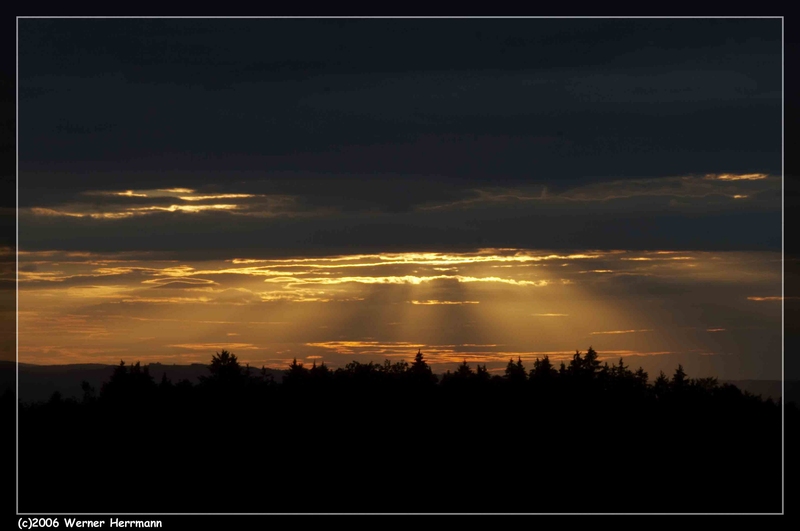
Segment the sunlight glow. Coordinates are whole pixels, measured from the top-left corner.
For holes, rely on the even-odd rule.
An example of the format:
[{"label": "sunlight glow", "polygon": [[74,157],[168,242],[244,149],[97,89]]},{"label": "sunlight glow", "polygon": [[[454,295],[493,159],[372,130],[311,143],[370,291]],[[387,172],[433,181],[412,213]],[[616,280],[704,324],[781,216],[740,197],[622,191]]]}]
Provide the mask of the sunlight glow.
[{"label": "sunlight glow", "polygon": [[247,198],[258,197],[253,194],[218,194],[216,195],[187,196],[180,196],[179,199],[187,201],[200,201],[214,199],[226,199],[243,198]]},{"label": "sunlight glow", "polygon": [[212,205],[171,205],[168,207],[153,206],[132,208],[129,210],[134,212],[157,211],[163,211],[174,212],[178,211],[185,212],[199,212],[207,210],[231,210],[241,208],[237,205],[229,204],[216,204]]},{"label": "sunlight glow", "polygon": [[[707,362],[723,358],[721,352],[735,352],[743,330],[781,323],[767,308],[747,301],[781,301],[780,297],[751,295],[780,292],[780,256],[767,253],[711,253],[691,251],[613,251],[555,252],[512,249],[483,249],[464,253],[446,252],[378,253],[339,256],[194,260],[158,259],[154,256],[52,251],[23,251],[19,254],[19,357],[25,363],[118,363],[120,359],[205,363],[216,347],[241,352],[242,361],[279,368],[288,359],[322,355],[332,369],[356,360],[411,359],[420,347],[431,364],[445,370],[465,361],[501,370],[512,356],[527,362],[544,355],[567,362],[578,348],[594,347],[602,357],[638,357],[647,370],[673,370],[677,359],[689,369],[702,351]],[[711,301],[731,309],[731,314],[709,316],[697,309]],[[663,307],[641,293],[682,293]],[[675,331],[691,329],[704,332],[689,335]],[[740,349],[754,348],[744,341]]]},{"label": "sunlight glow", "polygon": [[418,300],[413,300],[409,303],[416,305],[454,305],[475,304],[479,304],[479,301],[451,301],[429,300],[420,301]]},{"label": "sunlight glow", "polygon": [[769,176],[767,174],[759,173],[753,173],[749,174],[707,174],[705,178],[710,180],[733,181],[748,180],[746,181],[761,180],[765,179]]},{"label": "sunlight glow", "polygon": [[632,330],[619,330],[605,331],[591,332],[590,335],[596,335],[617,334],[627,334],[631,333],[650,332],[654,331],[651,329],[644,329],[636,330],[630,329]]}]

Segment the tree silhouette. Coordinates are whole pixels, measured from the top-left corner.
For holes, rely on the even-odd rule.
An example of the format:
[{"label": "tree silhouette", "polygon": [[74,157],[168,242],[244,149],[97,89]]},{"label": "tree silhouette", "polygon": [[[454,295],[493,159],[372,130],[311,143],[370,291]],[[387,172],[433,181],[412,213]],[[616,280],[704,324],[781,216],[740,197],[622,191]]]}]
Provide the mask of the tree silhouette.
[{"label": "tree silhouette", "polygon": [[508,364],[505,370],[505,378],[510,382],[517,384],[525,382],[527,377],[525,368],[521,361],[521,357],[518,357],[517,363],[513,361],[513,358],[509,360]]},{"label": "tree silhouette", "polygon": [[284,373],[283,382],[284,384],[295,385],[307,381],[309,374],[309,369],[305,368],[303,363],[299,363],[295,357],[292,362]]},{"label": "tree silhouette", "polygon": [[442,385],[455,383],[462,386],[466,383],[472,381],[476,374],[471,368],[465,359],[457,368],[454,372],[448,371],[442,376]]},{"label": "tree silhouette", "polygon": [[242,368],[238,361],[237,356],[223,349],[222,351],[213,355],[209,369],[212,378],[221,381],[239,381],[243,375]]},{"label": "tree silhouette", "polygon": [[689,382],[686,374],[681,364],[679,364],[672,378],[671,385],[672,389],[682,389],[686,387]]},{"label": "tree silhouette", "polygon": [[408,370],[408,374],[414,382],[421,384],[435,384],[438,380],[435,374],[433,374],[432,370],[425,360],[420,348],[416,355],[414,361],[410,366]]},{"label": "tree silhouette", "polygon": [[147,367],[142,367],[139,361],[132,365],[127,367],[125,362],[121,361],[112,374],[108,382],[103,384],[100,392],[101,398],[126,402],[130,405],[134,405],[136,401],[149,400],[153,391],[156,389],[156,385]]},{"label": "tree silhouette", "polygon": [[611,375],[616,378],[622,379],[626,379],[632,376],[632,374],[628,367],[624,365],[624,362],[622,358],[620,358],[618,363],[611,368]]},{"label": "tree silhouette", "polygon": [[62,393],[58,391],[54,391],[50,396],[49,400],[49,404],[51,405],[55,405],[59,404],[63,401],[63,397]]},{"label": "tree silhouette", "polygon": [[581,355],[580,351],[576,350],[576,352],[573,356],[568,367],[568,373],[573,377],[578,377],[582,375],[583,369],[583,359]]},{"label": "tree silhouette", "polygon": [[718,386],[718,382],[717,378],[713,377],[705,377],[707,378],[691,379],[691,385],[696,388],[704,392],[713,392]]},{"label": "tree silhouette", "polygon": [[659,397],[664,397],[668,395],[670,388],[670,384],[669,380],[662,370],[654,383],[654,390],[655,394]]},{"label": "tree silhouette", "polygon": [[97,399],[95,390],[89,383],[89,382],[85,380],[81,382],[81,388],[83,393],[83,397],[82,402],[85,404],[93,403]]},{"label": "tree silhouette", "polygon": [[600,369],[600,363],[598,359],[598,355],[594,349],[590,346],[587,351],[584,357],[582,362],[581,367],[584,373],[589,377],[593,377]]},{"label": "tree silhouette", "polygon": [[[296,493],[311,483],[329,481],[328,476],[352,478],[355,489],[329,489],[315,510],[352,510],[354,492],[380,511],[392,512],[410,480],[429,477],[431,464],[416,449],[409,458],[407,449],[427,443],[433,457],[439,449],[448,452],[436,485],[451,492],[475,494],[491,511],[526,510],[532,506],[514,504],[497,484],[510,484],[532,470],[538,480],[529,484],[534,499],[572,487],[577,480],[592,489],[593,496],[551,497],[546,501],[561,512],[623,512],[627,510],[696,512],[781,511],[781,406],[710,378],[690,379],[681,365],[671,379],[663,371],[651,385],[642,367],[632,374],[623,359],[600,366],[595,353],[575,354],[569,368],[562,362],[558,373],[548,357],[537,359],[527,374],[520,358],[508,362],[505,375],[491,376],[485,363],[472,369],[465,359],[438,384],[420,348],[413,362],[350,363],[333,371],[323,362],[312,362],[310,369],[293,359],[282,383],[275,383],[265,367],[248,378],[235,356],[225,351],[213,355],[208,374],[198,386],[184,380],[174,385],[164,375],[156,386],[145,365],[119,363],[95,400],[90,385],[83,384],[83,402],[53,394],[49,402],[19,406],[20,463],[27,470],[20,487],[29,505],[41,500],[67,508],[79,502],[90,509],[147,490],[154,495],[136,501],[157,512],[168,502],[193,511],[213,508],[203,495],[208,484],[245,484],[253,475],[251,465],[196,466],[208,459],[207,448],[235,451],[230,441],[259,441],[277,456],[298,455],[304,458],[272,459],[269,466],[277,503],[298,513],[309,508],[296,500]],[[154,432],[189,456],[168,462],[174,473],[168,483],[134,475],[117,484],[91,482],[120,453],[141,455],[144,463],[164,459],[164,445],[152,444]],[[555,458],[545,451],[534,452],[531,461],[491,468],[484,461],[472,462],[476,448],[531,448],[544,442],[564,451],[565,459]],[[642,474],[641,462],[664,456],[704,474],[665,483],[663,474]],[[263,502],[262,491],[214,499],[213,510],[238,512]],[[460,502],[410,498],[406,510],[418,511],[470,509]],[[40,479],[44,473],[73,478],[78,487],[43,489]],[[41,452],[41,442],[55,432],[70,434]],[[786,406],[787,434],[800,414]],[[383,453],[359,453],[360,447],[380,443]],[[14,396],[7,397],[9,409],[17,404]],[[738,457],[731,467],[729,451]],[[92,472],[85,480],[79,471]]]},{"label": "tree silhouette", "polygon": [[309,378],[313,381],[319,383],[323,383],[327,382],[331,379],[333,374],[323,360],[319,366],[316,365],[316,360],[313,360],[312,367],[309,371]]},{"label": "tree silhouette", "polygon": [[385,375],[391,377],[395,377],[406,373],[409,368],[409,364],[405,360],[401,360],[393,364],[390,360],[386,359],[383,365],[378,367],[378,370]]},{"label": "tree silhouette", "polygon": [[530,373],[530,379],[539,382],[543,382],[551,380],[556,374],[556,372],[551,362],[548,355],[545,355],[543,359],[536,358]]},{"label": "tree silhouette", "polygon": [[475,380],[479,382],[488,382],[490,379],[490,374],[485,364],[483,366],[479,365],[476,366]]},{"label": "tree silhouette", "polygon": [[257,380],[253,383],[265,392],[272,389],[277,385],[274,378],[273,374],[269,372],[263,364],[258,374]]},{"label": "tree silhouette", "polygon": [[638,367],[640,368],[634,373],[635,380],[640,387],[645,387],[648,383],[648,373],[644,371],[642,367]]},{"label": "tree silhouette", "polygon": [[272,374],[268,373],[266,367],[262,365],[262,367],[260,370],[260,378],[265,381],[269,379],[273,379]]},{"label": "tree silhouette", "polygon": [[465,359],[462,364],[458,368],[455,373],[456,377],[462,378],[463,379],[467,379],[474,375],[474,373],[466,361]]}]

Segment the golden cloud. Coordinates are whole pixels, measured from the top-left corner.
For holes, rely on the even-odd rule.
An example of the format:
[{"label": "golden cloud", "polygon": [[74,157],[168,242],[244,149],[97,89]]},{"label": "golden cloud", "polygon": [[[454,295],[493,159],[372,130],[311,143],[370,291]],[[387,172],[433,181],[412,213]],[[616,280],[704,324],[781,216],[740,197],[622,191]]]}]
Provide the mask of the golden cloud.
[{"label": "golden cloud", "polygon": [[642,329],[636,330],[630,329],[632,330],[621,330],[603,331],[591,332],[590,335],[619,334],[637,333],[648,332],[652,332],[652,329]]},{"label": "golden cloud", "polygon": [[410,303],[416,305],[454,305],[475,304],[479,304],[479,301],[458,301],[436,300],[411,300]]}]

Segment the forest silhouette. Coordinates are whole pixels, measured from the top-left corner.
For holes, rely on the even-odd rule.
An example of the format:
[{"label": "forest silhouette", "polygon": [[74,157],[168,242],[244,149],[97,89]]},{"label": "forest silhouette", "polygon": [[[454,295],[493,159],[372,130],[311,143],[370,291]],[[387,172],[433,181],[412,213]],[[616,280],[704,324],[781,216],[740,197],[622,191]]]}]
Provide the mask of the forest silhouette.
[{"label": "forest silhouette", "polygon": [[[65,399],[56,393],[46,402],[19,405],[19,509],[24,512],[473,512],[781,512],[782,460],[781,403],[755,396],[712,378],[690,378],[680,365],[671,376],[661,373],[651,382],[646,371],[629,369],[622,359],[609,365],[591,348],[556,367],[547,356],[526,367],[520,358],[510,360],[502,375],[464,363],[437,377],[420,350],[412,362],[352,363],[333,370],[323,363],[307,366],[294,359],[279,382],[266,370],[243,366],[234,354],[224,350],[212,356],[207,375],[196,384],[151,375],[147,366],[121,363],[98,391],[85,382],[82,399]],[[798,409],[789,403],[786,408],[787,429],[797,430]]]}]

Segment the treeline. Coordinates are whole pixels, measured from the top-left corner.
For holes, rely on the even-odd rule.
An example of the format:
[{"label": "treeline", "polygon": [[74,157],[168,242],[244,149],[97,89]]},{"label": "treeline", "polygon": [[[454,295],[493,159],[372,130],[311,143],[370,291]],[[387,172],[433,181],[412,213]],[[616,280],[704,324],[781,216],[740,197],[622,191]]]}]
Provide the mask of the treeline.
[{"label": "treeline", "polygon": [[[235,355],[224,350],[211,358],[208,375],[195,384],[150,374],[147,366],[120,364],[98,391],[85,383],[81,400],[53,396],[49,401],[20,408],[20,509],[32,512],[631,512],[779,512],[781,507],[782,445],[781,405],[708,378],[690,378],[680,365],[671,376],[661,373],[651,382],[643,369],[631,370],[622,359],[611,365],[601,362],[592,348],[555,367],[547,356],[526,368],[521,359],[510,360],[503,374],[491,375],[485,366],[464,364],[438,377],[419,351],[413,362],[351,363],[333,370],[323,363],[306,366],[294,360],[278,383],[267,370],[242,366]],[[232,494],[208,499],[208,491],[222,485]],[[787,419],[796,430],[797,409],[787,407]],[[42,482],[41,476],[65,478],[58,482]]]},{"label": "treeline", "polygon": [[[436,376],[420,350],[413,362],[385,360],[382,364],[353,361],[333,371],[324,363],[307,366],[295,359],[285,371],[281,383],[285,391],[300,389],[308,393],[336,388],[371,388],[375,392],[396,391],[405,388],[418,392],[438,387],[445,392],[472,389],[512,390],[519,391],[525,389],[538,394],[565,391],[571,394],[625,394],[627,398],[666,400],[677,398],[739,400],[761,403],[762,399],[729,384],[720,385],[716,378],[689,378],[680,364],[670,377],[661,372],[651,385],[648,374],[640,367],[633,372],[621,358],[613,365],[600,362],[596,351],[591,346],[585,354],[577,351],[567,365],[563,361],[557,370],[547,355],[534,361],[529,371],[520,359],[510,359],[503,374],[491,374],[484,364],[474,369],[465,361],[455,370]],[[123,360],[99,392],[86,382],[82,384],[83,400],[65,399],[56,391],[48,403],[28,406],[32,408],[43,407],[86,405],[101,403],[119,405],[130,403],[140,407],[154,400],[169,400],[194,394],[206,394],[255,398],[277,392],[281,385],[265,367],[260,370],[241,365],[236,355],[224,350],[212,356],[207,377],[201,377],[198,386],[187,380],[172,383],[164,373],[158,383],[145,364],[126,365]],[[771,398],[766,398],[766,407],[775,405]]]}]

